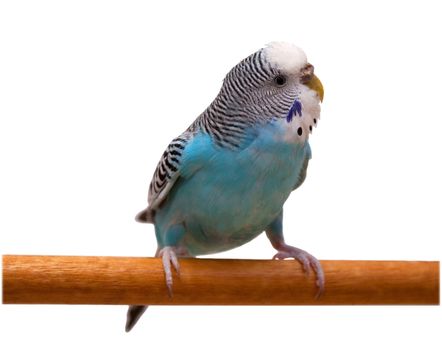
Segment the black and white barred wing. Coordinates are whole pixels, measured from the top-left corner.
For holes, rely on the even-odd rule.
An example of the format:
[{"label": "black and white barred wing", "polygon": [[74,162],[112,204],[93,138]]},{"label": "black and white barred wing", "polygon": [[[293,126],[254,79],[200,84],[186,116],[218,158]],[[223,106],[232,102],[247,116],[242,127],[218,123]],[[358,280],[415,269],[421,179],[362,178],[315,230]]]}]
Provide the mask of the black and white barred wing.
[{"label": "black and white barred wing", "polygon": [[191,137],[191,133],[185,132],[181,136],[176,138],[168,145],[159,162],[154,173],[149,187],[148,200],[148,207],[136,216],[136,220],[140,222],[153,222],[154,212],[165,199],[176,181],[180,176],[180,171],[182,164],[182,156],[185,148]]}]

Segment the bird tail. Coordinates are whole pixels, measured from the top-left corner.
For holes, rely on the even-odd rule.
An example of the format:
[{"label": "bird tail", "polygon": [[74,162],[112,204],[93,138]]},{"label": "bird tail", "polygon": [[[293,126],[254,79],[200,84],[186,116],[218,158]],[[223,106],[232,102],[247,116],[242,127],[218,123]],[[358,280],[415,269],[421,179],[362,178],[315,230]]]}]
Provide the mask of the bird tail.
[{"label": "bird tail", "polygon": [[129,332],[135,325],[146,310],[148,306],[146,305],[130,305],[127,312],[127,317],[125,329],[126,332]]},{"label": "bird tail", "polygon": [[135,218],[136,221],[142,223],[154,223],[154,211],[148,207],[144,210],[138,213]]},{"label": "bird tail", "polygon": [[[127,317],[126,322],[125,331],[128,332],[132,329],[141,317],[146,310],[148,306],[146,305],[130,305],[127,312]],[[135,218],[136,221],[142,223],[154,223],[154,211],[148,207],[144,210],[138,213]]]}]

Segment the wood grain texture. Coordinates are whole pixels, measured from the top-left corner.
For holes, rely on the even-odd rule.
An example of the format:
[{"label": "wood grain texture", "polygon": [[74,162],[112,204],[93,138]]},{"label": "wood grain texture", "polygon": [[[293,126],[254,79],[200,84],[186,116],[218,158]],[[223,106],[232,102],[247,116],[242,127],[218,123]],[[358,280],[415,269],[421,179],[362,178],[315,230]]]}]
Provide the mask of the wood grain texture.
[{"label": "wood grain texture", "polygon": [[3,304],[101,304],[198,305],[388,305],[439,305],[439,262],[399,261],[322,261],[326,279],[325,292],[319,299],[315,299],[314,276],[305,276],[298,262],[291,260],[282,261],[262,260],[181,259],[181,276],[174,275],[174,296],[169,298],[165,284],[161,259],[149,258],[64,256],[33,256],[5,255],[3,259]]}]

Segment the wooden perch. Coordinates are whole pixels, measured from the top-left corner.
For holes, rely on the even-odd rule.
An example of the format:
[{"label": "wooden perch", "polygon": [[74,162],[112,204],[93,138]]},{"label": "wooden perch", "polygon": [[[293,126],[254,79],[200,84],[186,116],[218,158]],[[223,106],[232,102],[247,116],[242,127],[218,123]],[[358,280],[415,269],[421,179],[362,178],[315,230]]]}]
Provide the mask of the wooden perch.
[{"label": "wooden perch", "polygon": [[3,304],[125,304],[212,305],[359,305],[376,304],[403,305],[408,304],[439,305],[439,262],[397,261],[322,261],[326,279],[325,292],[318,300],[314,298],[316,292],[314,276],[306,277],[297,261],[193,259],[180,259],[181,276],[174,275],[173,297],[168,297],[161,260],[154,258],[46,256],[21,256],[5,255],[3,259]]}]

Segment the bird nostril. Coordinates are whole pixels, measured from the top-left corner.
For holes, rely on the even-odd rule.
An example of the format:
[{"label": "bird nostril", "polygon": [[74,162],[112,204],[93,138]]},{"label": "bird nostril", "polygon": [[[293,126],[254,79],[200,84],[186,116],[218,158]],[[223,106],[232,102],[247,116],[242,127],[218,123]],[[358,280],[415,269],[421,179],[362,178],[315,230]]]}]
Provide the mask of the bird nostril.
[{"label": "bird nostril", "polygon": [[312,78],[314,74],[314,67],[312,64],[308,64],[302,68],[301,71],[301,77],[300,79],[302,84],[308,83]]}]

